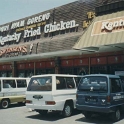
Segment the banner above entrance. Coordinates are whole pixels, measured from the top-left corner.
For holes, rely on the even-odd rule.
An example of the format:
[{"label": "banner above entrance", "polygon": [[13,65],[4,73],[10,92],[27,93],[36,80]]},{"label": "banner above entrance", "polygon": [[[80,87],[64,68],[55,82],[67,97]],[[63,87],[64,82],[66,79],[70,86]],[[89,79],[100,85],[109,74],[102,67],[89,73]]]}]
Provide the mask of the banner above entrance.
[{"label": "banner above entrance", "polygon": [[[100,48],[102,46],[113,46],[124,45],[124,15],[123,16],[124,11],[120,11],[115,13],[104,15],[96,17],[92,23],[86,30],[84,33],[73,47],[74,49],[85,50],[92,50],[92,48]],[[119,48],[120,46],[118,47]]]},{"label": "banner above entrance", "polygon": [[113,33],[124,31],[124,15],[123,17],[119,17],[105,20],[95,22],[93,28],[91,35],[91,36],[96,35],[100,35],[104,34]]}]

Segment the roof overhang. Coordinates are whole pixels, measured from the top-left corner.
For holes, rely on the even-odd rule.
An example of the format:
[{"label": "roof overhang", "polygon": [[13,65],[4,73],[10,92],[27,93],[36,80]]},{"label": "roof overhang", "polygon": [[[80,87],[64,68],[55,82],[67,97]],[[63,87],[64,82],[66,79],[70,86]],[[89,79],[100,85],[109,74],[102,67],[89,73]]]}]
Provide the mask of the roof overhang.
[{"label": "roof overhang", "polygon": [[[121,20],[123,24],[124,25],[124,14],[123,16],[124,11],[120,11],[120,12],[113,13],[96,17],[91,24],[84,32],[84,33],[79,39],[75,45],[74,44],[73,49],[80,50],[83,52],[85,51],[96,52],[104,52],[119,51],[124,50],[124,26],[122,26],[123,27],[118,27],[117,28],[117,31],[111,31],[105,32],[106,30],[103,32],[102,31],[102,23],[105,22],[112,22],[112,20],[114,20],[113,23],[114,21],[117,27],[119,23]],[[118,22],[116,21],[120,19],[120,21],[119,20]],[[116,27],[112,29],[116,29]],[[122,30],[119,30],[120,29]]]},{"label": "roof overhang", "polygon": [[45,53],[35,54],[26,55],[20,56],[10,57],[4,58],[0,58],[0,62],[6,62],[19,61],[23,61],[34,60],[48,58],[52,58],[65,56],[69,56],[80,55],[81,53],[81,51],[74,50],[72,49],[73,50],[68,50],[58,51]]}]

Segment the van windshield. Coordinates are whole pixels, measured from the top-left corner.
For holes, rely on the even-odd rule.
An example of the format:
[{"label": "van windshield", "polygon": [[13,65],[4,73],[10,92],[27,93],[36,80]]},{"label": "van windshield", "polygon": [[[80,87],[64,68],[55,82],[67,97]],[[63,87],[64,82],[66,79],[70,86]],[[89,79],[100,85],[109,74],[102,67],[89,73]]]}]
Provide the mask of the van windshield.
[{"label": "van windshield", "polygon": [[84,91],[97,92],[95,91],[102,92],[107,92],[107,78],[104,76],[85,76],[87,77],[83,77],[80,82],[78,86],[78,90],[80,91]]},{"label": "van windshield", "polygon": [[46,76],[48,77],[37,77],[31,78],[31,79],[28,86],[27,91],[51,91],[52,89],[52,77],[50,76]]}]

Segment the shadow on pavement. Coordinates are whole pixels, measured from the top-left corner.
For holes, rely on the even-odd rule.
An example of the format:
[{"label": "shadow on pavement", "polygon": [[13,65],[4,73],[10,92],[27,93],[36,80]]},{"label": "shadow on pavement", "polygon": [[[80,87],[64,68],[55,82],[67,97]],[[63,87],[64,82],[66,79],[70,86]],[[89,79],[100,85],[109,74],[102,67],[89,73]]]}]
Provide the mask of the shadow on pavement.
[{"label": "shadow on pavement", "polygon": [[25,103],[17,103],[16,104],[12,104],[8,107],[10,108],[19,107],[25,106]]},{"label": "shadow on pavement", "polygon": [[[8,108],[6,109],[9,109],[17,107],[21,107],[25,106],[25,103],[19,103],[21,104],[17,103],[13,103],[15,104],[10,104]],[[0,109],[2,109],[1,106]],[[4,110],[4,109],[3,108],[3,110]]]},{"label": "shadow on pavement", "polygon": [[[112,119],[106,115],[94,115],[89,119],[85,118],[82,114],[83,117],[75,120],[76,121],[89,123],[102,124],[113,124],[114,123]],[[122,114],[121,120],[124,119],[124,114]],[[120,121],[116,122],[117,123]]]},{"label": "shadow on pavement", "polygon": [[[28,116],[25,118],[36,119],[47,121],[54,121],[62,119],[64,119],[64,118],[60,113],[54,112],[50,112],[45,115],[41,115],[38,113],[37,113],[34,115]],[[80,112],[78,111],[74,111],[74,112],[72,116],[74,116],[78,114],[80,114]]]}]

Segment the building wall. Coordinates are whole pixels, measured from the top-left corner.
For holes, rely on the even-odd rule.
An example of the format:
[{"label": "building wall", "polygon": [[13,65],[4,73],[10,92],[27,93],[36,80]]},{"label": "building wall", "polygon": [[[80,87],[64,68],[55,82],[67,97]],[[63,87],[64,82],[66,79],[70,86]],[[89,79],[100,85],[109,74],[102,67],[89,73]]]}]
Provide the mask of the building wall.
[{"label": "building wall", "polygon": [[[1,75],[7,72],[7,76],[18,76],[23,73],[26,74],[23,76],[31,76],[27,74],[28,72],[34,75],[34,74],[47,73],[73,73],[78,74],[78,70],[82,67],[86,67],[87,72],[89,73],[91,72],[90,65],[94,66],[99,63],[96,61],[100,61],[100,63],[104,65],[107,64],[116,64],[114,63],[109,63],[109,59],[110,61],[112,59],[112,54],[110,53],[111,57],[107,57],[108,55],[109,54],[102,55],[98,55],[99,59],[96,57],[92,57],[92,55],[88,55],[84,56],[85,55],[63,57],[59,57],[60,59],[56,61],[55,57],[54,56],[50,58],[42,58],[42,60],[39,56],[36,61],[33,57],[34,55],[47,53],[56,52],[67,50],[71,50],[74,45],[86,29],[82,26],[84,21],[88,22],[92,22],[93,16],[94,18],[95,7],[99,6],[100,5],[105,4],[105,0],[80,0],[62,6],[45,11],[34,15],[5,24],[0,26],[0,56],[2,60],[0,64],[0,71]],[[47,29],[49,29],[49,24],[54,25],[61,24],[63,25],[63,29],[53,30],[55,31],[48,32],[44,30],[47,24]],[[18,33],[18,39],[9,39],[8,42],[6,37],[7,35],[12,38],[13,34],[16,38]],[[41,19],[44,15],[46,18],[42,21],[37,22],[40,15]],[[106,2],[110,3],[115,2],[121,0],[109,0]],[[26,57],[21,60],[17,61],[19,57]],[[32,59],[28,60],[27,56],[32,56]],[[69,68],[71,70],[65,72],[65,68]],[[86,23],[88,27],[90,23]],[[124,62],[120,60],[119,60],[122,64]],[[115,56],[118,54],[114,54],[113,56]],[[123,56],[123,52],[121,55]],[[10,58],[12,58],[11,60],[10,62]],[[4,60],[5,58],[5,62],[3,62]],[[37,19],[34,21],[32,20]],[[16,61],[18,62],[13,62]]]}]

